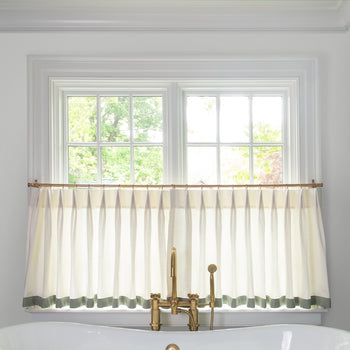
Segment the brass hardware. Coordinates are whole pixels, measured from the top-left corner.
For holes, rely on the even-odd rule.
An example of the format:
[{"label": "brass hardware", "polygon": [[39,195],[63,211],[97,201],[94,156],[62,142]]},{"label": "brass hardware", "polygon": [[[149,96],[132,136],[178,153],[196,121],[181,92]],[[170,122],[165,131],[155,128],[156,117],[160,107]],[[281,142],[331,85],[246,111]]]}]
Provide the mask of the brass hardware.
[{"label": "brass hardware", "polygon": [[198,320],[198,301],[199,295],[197,294],[188,294],[190,304],[189,309],[190,307],[190,313],[192,316],[192,317],[191,323],[190,321],[188,325],[191,331],[195,331],[198,330],[199,325]]},{"label": "brass hardware", "polygon": [[209,305],[211,309],[211,313],[210,330],[213,330],[214,310],[215,304],[215,296],[214,279],[214,275],[213,275],[217,270],[217,266],[214,264],[212,264],[208,266],[208,270],[210,274],[210,301]]},{"label": "brass hardware", "polygon": [[169,344],[166,348],[166,350],[180,350],[180,348],[175,344]]},{"label": "brass hardware", "polygon": [[151,297],[152,301],[151,322],[151,326],[152,330],[159,331],[160,329],[161,324],[160,323],[160,315],[159,302],[160,294],[153,294],[152,292]]},{"label": "brass hardware", "polygon": [[217,270],[217,266],[214,264],[212,264],[208,266],[208,271],[211,273],[215,273]]},{"label": "brass hardware", "polygon": [[170,300],[171,308],[171,313],[173,314],[177,314],[178,299],[177,296],[177,269],[176,262],[177,264],[176,257],[176,249],[172,247],[171,254],[171,269],[170,274],[172,282],[172,295]]},{"label": "brass hardware", "polygon": [[189,322],[188,324],[190,331],[197,331],[199,326],[198,319],[198,306],[210,306],[211,310],[211,318],[210,329],[213,329],[213,322],[215,302],[214,285],[214,273],[217,269],[216,265],[212,264],[208,266],[208,270],[210,273],[210,303],[198,303],[199,295],[190,293],[188,295],[189,301],[180,301],[177,295],[177,270],[176,249],[172,247],[170,260],[171,262],[170,273],[172,289],[169,301],[160,301],[160,293],[151,293],[152,304],[151,315],[151,323],[150,323],[152,330],[159,331],[161,326],[160,319],[160,307],[171,307],[171,314],[186,313],[189,317]]},{"label": "brass hardware", "polygon": [[177,184],[169,185],[163,184],[155,185],[121,184],[67,184],[59,183],[55,184],[51,183],[39,183],[36,179],[34,183],[27,183],[28,187],[34,187],[38,188],[43,187],[62,187],[97,188],[137,188],[162,188],[160,189],[169,188],[233,188],[262,188],[266,187],[270,188],[303,187],[309,187],[314,188],[323,187],[323,183],[316,183],[313,179],[311,183],[289,184],[217,184],[209,185],[211,184],[189,185],[181,185]]}]

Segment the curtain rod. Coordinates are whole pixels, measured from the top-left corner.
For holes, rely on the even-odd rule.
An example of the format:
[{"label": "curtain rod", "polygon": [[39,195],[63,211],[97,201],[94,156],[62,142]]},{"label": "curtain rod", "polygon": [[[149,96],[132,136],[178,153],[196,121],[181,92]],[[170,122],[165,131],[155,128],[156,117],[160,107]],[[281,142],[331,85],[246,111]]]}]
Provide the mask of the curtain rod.
[{"label": "curtain rod", "polygon": [[317,183],[312,179],[312,183],[288,184],[198,184],[186,185],[180,184],[160,184],[156,185],[134,184],[62,184],[44,183],[40,183],[36,181],[33,183],[28,183],[28,187],[34,187],[38,188],[43,187],[61,187],[84,188],[256,188],[267,187],[271,188],[296,187],[309,187],[314,188],[323,187],[323,183]]}]

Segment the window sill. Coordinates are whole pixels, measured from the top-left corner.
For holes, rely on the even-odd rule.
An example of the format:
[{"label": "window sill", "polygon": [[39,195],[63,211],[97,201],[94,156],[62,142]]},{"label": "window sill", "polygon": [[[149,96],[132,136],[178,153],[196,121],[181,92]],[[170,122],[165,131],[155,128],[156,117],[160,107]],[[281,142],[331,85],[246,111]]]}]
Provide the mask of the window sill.
[{"label": "window sill", "polygon": [[[322,314],[328,311],[324,309],[307,310],[301,309],[280,309],[276,310],[248,309],[220,309],[215,310],[214,323],[214,328],[225,328],[287,323],[320,325]],[[84,310],[27,310],[31,315],[33,321],[37,322],[50,321],[73,322],[112,326],[145,329],[150,329],[149,324],[151,320],[151,311],[143,309],[131,310],[118,310],[112,309],[100,311]],[[161,310],[162,331],[169,327],[181,330],[188,322],[186,314],[171,315],[169,310]],[[200,329],[205,330],[210,322],[210,310],[199,310],[199,317]]]}]

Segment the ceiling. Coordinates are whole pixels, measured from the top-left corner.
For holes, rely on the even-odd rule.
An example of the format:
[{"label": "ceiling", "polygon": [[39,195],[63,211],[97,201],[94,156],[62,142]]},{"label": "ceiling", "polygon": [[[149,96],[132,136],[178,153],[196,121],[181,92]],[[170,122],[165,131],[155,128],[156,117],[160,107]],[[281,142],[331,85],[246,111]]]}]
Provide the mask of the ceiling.
[{"label": "ceiling", "polygon": [[102,30],[106,31],[127,30],[174,30],[178,31],[191,30],[201,31],[216,30],[245,31],[287,31],[348,31],[350,26],[350,0],[58,0],[0,0],[0,31],[49,31]]}]

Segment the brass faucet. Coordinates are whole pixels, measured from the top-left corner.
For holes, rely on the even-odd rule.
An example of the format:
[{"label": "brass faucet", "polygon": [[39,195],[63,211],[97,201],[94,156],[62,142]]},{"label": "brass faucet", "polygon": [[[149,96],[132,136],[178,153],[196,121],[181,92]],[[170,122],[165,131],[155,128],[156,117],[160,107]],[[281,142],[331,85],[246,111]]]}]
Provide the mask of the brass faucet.
[{"label": "brass faucet", "polygon": [[[198,303],[199,295],[197,294],[188,294],[189,301],[181,301],[177,296],[177,282],[176,259],[176,249],[172,247],[171,254],[171,264],[170,275],[172,282],[172,292],[169,301],[161,301],[159,292],[158,294],[151,293],[152,304],[151,309],[151,326],[152,330],[159,331],[161,326],[160,319],[160,307],[170,307],[171,311],[171,314],[175,315],[179,313],[186,313],[189,317],[189,322],[188,324],[190,331],[197,331],[199,326],[198,321],[198,306],[204,306],[209,305],[211,309],[211,316],[210,329],[213,330],[213,323],[215,302],[214,285],[214,273],[217,269],[216,265],[212,264],[208,266],[208,270],[210,273],[210,303]],[[188,307],[188,310],[184,309]]]}]

